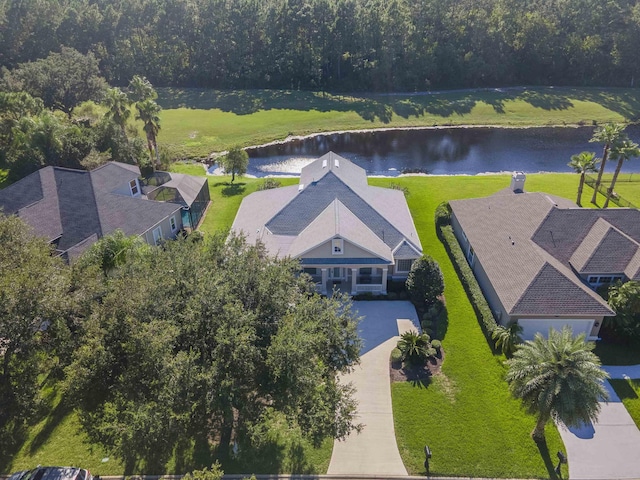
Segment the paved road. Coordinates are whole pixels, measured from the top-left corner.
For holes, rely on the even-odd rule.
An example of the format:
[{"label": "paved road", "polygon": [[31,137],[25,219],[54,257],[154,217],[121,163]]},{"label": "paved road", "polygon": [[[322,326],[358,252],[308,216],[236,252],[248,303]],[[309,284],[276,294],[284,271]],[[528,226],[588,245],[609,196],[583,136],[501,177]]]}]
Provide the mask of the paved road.
[{"label": "paved road", "polygon": [[364,430],[359,434],[353,433],[344,441],[335,441],[328,474],[337,475],[407,476],[407,472],[400,457],[395,437],[392,409],[389,374],[389,358],[391,351],[396,345],[399,334],[409,329],[417,329],[419,324],[415,310],[410,302],[398,301],[364,301],[354,303],[355,307],[364,318],[360,326],[360,333],[364,341],[360,365],[350,374],[341,379],[346,383],[351,382],[357,389],[356,398],[358,402],[358,422],[364,424]]},{"label": "paved road", "polygon": [[[640,478],[640,431],[616,394],[610,384],[605,382],[610,396],[609,403],[602,402],[600,415],[597,422],[581,428],[574,428],[568,429],[562,426],[559,430],[566,448],[569,462],[569,479],[574,480],[581,480],[636,479]],[[602,367],[614,378],[627,378],[640,379],[640,365],[627,367],[609,366]]]}]

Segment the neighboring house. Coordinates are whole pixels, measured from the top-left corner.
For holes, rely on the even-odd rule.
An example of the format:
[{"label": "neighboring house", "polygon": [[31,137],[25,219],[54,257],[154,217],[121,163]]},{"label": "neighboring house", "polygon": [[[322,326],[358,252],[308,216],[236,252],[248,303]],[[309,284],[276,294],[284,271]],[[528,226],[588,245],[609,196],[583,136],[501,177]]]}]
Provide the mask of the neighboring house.
[{"label": "neighboring house", "polygon": [[274,189],[253,193],[243,200],[232,227],[232,231],[245,235],[249,242],[261,241],[272,255],[299,259],[305,272],[313,277],[322,293],[327,293],[336,285],[353,294],[364,292],[386,293],[388,280],[405,280],[414,260],[422,257],[422,247],[403,193],[399,190],[368,186],[366,171],[331,151],[302,169],[299,185]]},{"label": "neighboring house", "polygon": [[594,290],[597,286],[607,285],[615,281],[640,280],[640,210],[619,208],[603,210],[579,208],[569,200],[542,193],[524,193],[525,174],[517,173],[512,178],[511,187],[485,198],[450,201],[453,229],[498,322],[503,325],[516,320],[523,328],[523,338],[531,339],[536,332],[547,333],[550,327],[558,329],[565,325],[571,326],[575,334],[585,332],[588,339],[597,340],[603,318],[616,315],[609,306]]},{"label": "neighboring house", "polygon": [[154,245],[165,239],[174,238],[179,231],[187,227],[195,227],[209,200],[208,179],[170,173],[157,172],[150,180],[158,186],[146,185],[137,166],[115,162],[110,162],[91,171],[87,171],[48,166],[1,190],[0,191],[0,210],[6,215],[17,215],[33,228],[36,234],[47,238],[55,247],[58,254],[69,260],[78,256],[98,239],[119,229],[127,235],[139,235],[148,243]]}]

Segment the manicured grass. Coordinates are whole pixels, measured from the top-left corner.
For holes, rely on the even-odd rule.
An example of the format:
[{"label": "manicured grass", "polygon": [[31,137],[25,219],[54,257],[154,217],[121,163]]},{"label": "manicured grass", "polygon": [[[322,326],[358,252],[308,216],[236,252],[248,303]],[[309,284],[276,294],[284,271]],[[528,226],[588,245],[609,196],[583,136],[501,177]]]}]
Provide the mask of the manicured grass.
[{"label": "manicured grass", "polygon": [[[435,207],[443,200],[489,195],[508,185],[509,176],[497,175],[477,177],[407,177],[393,180],[409,189],[408,201],[425,251],[439,261],[445,277],[445,294],[448,312],[448,329],[443,341],[446,356],[441,375],[433,378],[433,382],[425,388],[411,383],[396,383],[392,385],[392,393],[397,442],[405,465],[411,474],[423,474],[423,447],[428,444],[432,450],[431,473],[437,475],[527,478],[548,477],[552,459],[547,455],[547,463],[529,435],[536,420],[523,412],[518,401],[511,398],[504,377],[503,357],[493,355],[484,337],[472,307],[448,257],[436,234],[433,218]],[[572,197],[577,180],[569,174],[529,175],[527,189],[536,191],[535,184],[544,182],[546,192]],[[564,450],[558,432],[551,424],[547,430],[549,451]],[[371,179],[370,184],[384,185],[389,180]]]},{"label": "manicured grass", "polygon": [[[449,324],[443,343],[446,353],[443,374],[425,389],[406,384],[395,384],[392,390],[398,441],[405,465],[413,473],[423,473],[423,446],[429,444],[434,454],[431,465],[433,473],[452,475],[531,477],[546,477],[550,475],[541,454],[529,436],[535,420],[521,410],[518,402],[510,398],[504,376],[503,357],[493,356],[483,336],[471,306],[442,245],[436,236],[433,218],[435,207],[443,200],[489,195],[509,185],[509,175],[488,175],[484,176],[411,176],[395,178],[370,178],[369,184],[388,187],[392,183],[409,188],[408,202],[425,251],[437,259],[444,270]],[[33,440],[45,426],[36,426],[29,434],[29,438],[13,459],[0,459],[0,464],[5,472],[41,463],[74,463],[88,465],[95,474],[123,474],[124,468],[113,458],[103,465],[100,460],[107,455],[96,445],[89,444],[78,428],[78,420],[74,413],[64,412],[40,437],[38,448],[32,449]],[[207,233],[229,229],[242,198],[257,189],[264,179],[238,178],[232,186],[229,177],[208,177],[212,203],[201,229]],[[543,191],[574,199],[579,176],[571,174],[534,174],[527,177],[527,190]],[[311,472],[325,472],[331,455],[332,441],[326,441],[318,450],[304,446],[302,469]],[[209,460],[194,453],[183,462],[171,461],[166,471],[184,471],[195,465],[202,467]],[[205,169],[199,164],[175,164],[171,169],[182,173],[205,175]],[[564,448],[556,431],[551,425],[547,432],[549,451],[553,453]],[[286,456],[280,459],[281,470],[286,471],[299,460]],[[299,178],[277,178],[283,186],[297,183]],[[266,461],[253,467],[256,473],[271,465]],[[228,472],[244,470],[242,465],[228,467]],[[287,451],[285,447],[277,449],[281,453]]]},{"label": "manicured grass", "polygon": [[611,122],[626,122],[635,118],[640,107],[640,92],[634,89],[550,88],[506,89],[474,92],[464,91],[431,94],[381,95],[337,95],[308,92],[272,90],[227,91],[163,88],[159,90],[159,102],[164,109],[161,115],[162,127],[158,140],[161,144],[170,146],[182,155],[189,157],[205,157],[212,152],[225,150],[234,145],[248,146],[283,139],[290,135],[302,135],[319,132],[387,127],[450,125],[493,125],[514,126],[584,124]]},{"label": "manicured grass", "polygon": [[[33,468],[39,465],[77,465],[90,470],[94,475],[115,474],[120,474],[124,472],[124,468],[121,462],[111,456],[99,445],[89,443],[86,435],[82,429],[77,415],[65,408],[61,402],[61,396],[55,387],[48,386],[43,390],[43,394],[49,405],[48,414],[29,430],[28,435],[21,447],[15,454],[0,452],[0,463],[3,473]],[[109,458],[105,463],[101,460]]]},{"label": "manicured grass", "polygon": [[621,399],[625,407],[633,419],[638,428],[640,428],[640,379],[617,379],[613,380],[609,380],[619,398]]}]

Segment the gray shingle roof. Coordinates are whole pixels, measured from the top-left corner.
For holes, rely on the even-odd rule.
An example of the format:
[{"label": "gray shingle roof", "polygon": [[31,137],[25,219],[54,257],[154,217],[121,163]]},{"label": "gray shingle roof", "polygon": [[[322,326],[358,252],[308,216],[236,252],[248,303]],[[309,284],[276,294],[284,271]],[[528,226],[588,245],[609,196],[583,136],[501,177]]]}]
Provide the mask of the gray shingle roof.
[{"label": "gray shingle roof", "polygon": [[574,209],[552,209],[536,231],[532,238],[535,243],[563,263],[567,263],[591,230],[596,222],[601,219],[617,229],[636,242],[640,244],[640,210],[620,208],[602,210],[573,208]]},{"label": "gray shingle roof", "polygon": [[384,217],[358,195],[332,172],[328,172],[320,180],[307,186],[290,202],[267,223],[266,227],[276,235],[298,235],[332,202],[337,199],[343,204],[385,243],[392,248],[402,241],[403,235]]},{"label": "gray shingle roof", "polygon": [[6,214],[16,214],[35,229],[36,234],[46,237],[50,241],[57,240],[57,250],[64,252],[71,258],[78,255],[99,238],[121,228],[126,235],[139,235],[152,228],[164,219],[182,209],[179,205],[157,202],[115,193],[118,188],[128,187],[128,183],[140,174],[136,166],[111,162],[90,172],[56,167],[46,167],[32,174],[0,191],[0,206]]},{"label": "gray shingle roof", "polygon": [[232,226],[233,231],[245,234],[249,241],[261,240],[273,254],[298,256],[326,241],[334,235],[341,236],[352,243],[384,259],[393,259],[392,250],[405,240],[413,246],[412,259],[421,254],[422,248],[403,193],[396,190],[367,186],[365,170],[330,152],[304,168],[300,180],[300,185],[254,193],[244,198]]},{"label": "gray shingle roof", "polygon": [[[462,227],[504,308],[511,315],[544,315],[568,297],[577,296],[580,300],[580,309],[573,309],[576,305],[566,301],[559,314],[570,314],[571,309],[575,315],[612,315],[611,311],[603,300],[585,284],[569,267],[569,257],[581,242],[573,240],[571,232],[560,231],[561,223],[552,235],[541,227],[558,211],[567,212],[578,211],[577,207],[570,209],[556,208],[559,203],[555,198],[539,193],[506,194],[502,193],[484,198],[450,201],[452,211]],[[552,245],[555,238],[557,246],[571,242],[574,246],[573,250],[566,249],[565,260],[561,261],[536,242],[535,238],[545,238]],[[554,287],[545,286],[544,280],[555,281]],[[544,299],[548,295],[549,305],[544,305]]]},{"label": "gray shingle roof", "polygon": [[510,313],[514,315],[597,315],[608,316],[612,314],[611,310],[602,302],[590,295],[581,286],[548,263],[545,263],[513,308]]}]

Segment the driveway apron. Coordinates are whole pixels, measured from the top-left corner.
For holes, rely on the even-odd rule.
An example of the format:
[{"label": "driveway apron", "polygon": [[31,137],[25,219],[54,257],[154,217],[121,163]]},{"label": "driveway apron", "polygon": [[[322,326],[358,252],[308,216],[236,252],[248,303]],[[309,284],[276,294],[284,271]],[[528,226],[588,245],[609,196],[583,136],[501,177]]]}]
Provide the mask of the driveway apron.
[{"label": "driveway apron", "polygon": [[[604,383],[609,392],[609,402],[601,402],[601,411],[597,422],[580,428],[567,428],[562,425],[559,429],[567,451],[569,465],[569,476],[570,480],[595,479],[601,480],[616,479],[640,479],[640,432],[631,417],[608,381]],[[602,367],[609,372],[612,378],[640,378],[640,366],[622,367],[606,367]]]},{"label": "driveway apron", "polygon": [[365,425],[359,434],[354,432],[343,441],[335,440],[328,474],[353,475],[408,475],[400,457],[395,436],[392,409],[389,372],[389,357],[399,338],[399,334],[410,329],[418,330],[418,321],[415,309],[409,301],[363,301],[353,304],[363,318],[360,325],[360,332],[364,343],[361,353],[361,363],[349,374],[342,377],[340,382],[353,384],[356,389],[356,399],[358,403],[358,415],[356,422]]}]

